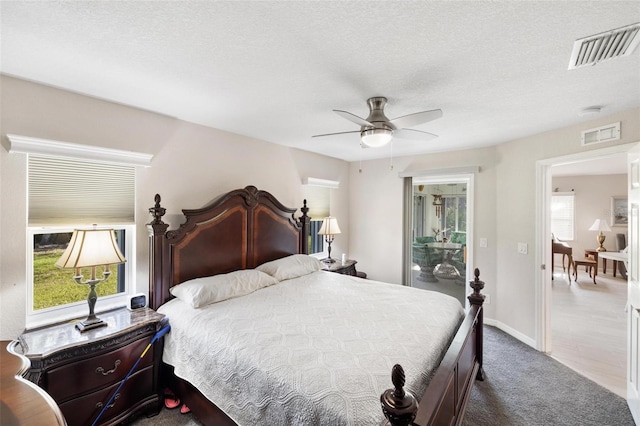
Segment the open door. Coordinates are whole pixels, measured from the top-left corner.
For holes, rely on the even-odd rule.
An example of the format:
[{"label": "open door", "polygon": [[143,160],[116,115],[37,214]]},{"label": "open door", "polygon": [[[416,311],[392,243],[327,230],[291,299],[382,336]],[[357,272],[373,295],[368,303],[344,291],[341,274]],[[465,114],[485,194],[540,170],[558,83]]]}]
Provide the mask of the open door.
[{"label": "open door", "polygon": [[405,259],[405,285],[444,293],[458,299],[463,306],[467,306],[468,281],[472,279],[471,269],[473,265],[473,191],[474,173],[430,174],[426,172],[421,175],[410,176],[405,183],[405,233],[404,238],[407,248]]},{"label": "open door", "polygon": [[628,216],[629,220],[628,237],[628,302],[627,306],[628,312],[628,325],[627,330],[628,334],[627,367],[627,398],[630,410],[636,423],[640,425],[640,372],[639,368],[640,352],[640,283],[639,272],[640,240],[640,143],[628,153]]}]

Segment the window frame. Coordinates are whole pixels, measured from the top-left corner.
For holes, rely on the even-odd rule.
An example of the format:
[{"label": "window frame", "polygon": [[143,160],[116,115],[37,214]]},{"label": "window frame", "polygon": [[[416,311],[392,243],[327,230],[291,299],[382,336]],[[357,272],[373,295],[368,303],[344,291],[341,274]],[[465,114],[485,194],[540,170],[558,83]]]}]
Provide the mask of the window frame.
[{"label": "window frame", "polygon": [[[331,216],[331,209],[332,189],[339,189],[339,181],[335,181],[311,177],[308,177],[302,180],[303,188],[303,197],[307,202],[307,206],[311,206],[309,214],[311,219],[310,222],[315,222],[318,232],[326,216]],[[321,259],[328,257],[328,247],[323,236],[317,235],[310,223],[310,233],[309,238],[315,239],[317,244],[322,250],[314,253],[309,252],[309,255]],[[314,203],[317,197],[320,199],[322,206],[319,208]],[[320,215],[316,212],[319,210],[323,211]],[[310,241],[305,243],[314,246]]]},{"label": "window frame", "polygon": [[[135,166],[136,170],[134,178],[137,182],[137,167],[150,167],[153,158],[152,154],[58,141],[31,137],[13,134],[6,134],[9,144],[9,153],[71,158],[79,160]],[[26,252],[26,283],[25,287],[26,297],[26,328],[32,328],[67,320],[86,317],[89,310],[86,300],[36,311],[33,310],[33,241],[34,235],[40,233],[69,232],[76,228],[87,227],[87,224],[68,224],[57,226],[35,226],[29,226],[28,221],[25,228]],[[103,225],[116,229],[125,229],[126,234],[125,243],[125,256],[127,260],[124,265],[125,281],[125,291],[116,295],[107,296],[99,298],[95,308],[96,313],[120,307],[126,306],[130,296],[136,293],[136,248],[135,195],[134,198],[134,220],[130,223],[107,223]],[[69,279],[73,280],[73,272],[70,271]],[[26,201],[28,210],[29,197],[27,193]],[[87,286],[87,295],[90,290]]]},{"label": "window frame", "polygon": [[[549,224],[551,232],[555,238],[564,241],[574,241],[576,236],[575,235],[576,222],[575,201],[575,192],[554,192],[551,194],[550,207],[550,220]],[[554,197],[570,197],[572,200],[572,207],[570,222],[571,230],[571,234],[570,238],[564,235],[559,235],[555,232],[554,227]],[[559,219],[555,219],[556,221]]]},{"label": "window frame", "polygon": [[[87,300],[51,307],[38,310],[34,310],[33,306],[34,300],[34,276],[33,269],[34,251],[33,242],[36,234],[46,234],[71,232],[75,229],[88,227],[86,224],[76,226],[36,227],[27,227],[26,237],[27,241],[26,274],[26,328],[33,328],[57,322],[84,317],[89,314]],[[95,307],[95,312],[98,313],[127,305],[129,297],[135,293],[136,286],[135,279],[135,270],[136,258],[135,254],[136,228],[135,224],[110,224],[104,227],[125,231],[125,256],[127,260],[123,265],[125,291],[112,295],[99,297]],[[69,269],[69,280],[72,281],[74,275],[73,271]],[[87,296],[90,290],[87,285]]]}]

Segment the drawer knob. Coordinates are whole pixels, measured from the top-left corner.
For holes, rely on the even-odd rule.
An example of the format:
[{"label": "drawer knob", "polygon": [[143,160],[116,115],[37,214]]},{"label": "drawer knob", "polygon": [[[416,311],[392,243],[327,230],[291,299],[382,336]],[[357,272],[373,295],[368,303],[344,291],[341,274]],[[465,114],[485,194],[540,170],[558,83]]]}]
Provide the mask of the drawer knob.
[{"label": "drawer knob", "polygon": [[101,374],[104,376],[106,376],[115,372],[120,364],[121,364],[121,359],[120,361],[119,359],[115,361],[114,366],[112,369],[105,371],[103,367],[99,367],[96,369],[96,373]]},{"label": "drawer knob", "polygon": [[[106,409],[109,409],[113,407],[118,399],[120,398],[120,393],[117,393],[113,399],[113,402],[106,407]],[[100,409],[103,407],[103,403],[102,402],[98,402],[96,405],[97,410],[98,409]]]}]

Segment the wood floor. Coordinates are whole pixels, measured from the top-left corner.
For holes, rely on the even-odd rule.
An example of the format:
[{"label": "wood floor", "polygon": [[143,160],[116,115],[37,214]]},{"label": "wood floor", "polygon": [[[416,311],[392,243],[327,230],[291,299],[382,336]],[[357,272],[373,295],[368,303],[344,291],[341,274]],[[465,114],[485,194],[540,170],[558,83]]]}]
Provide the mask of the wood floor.
[{"label": "wood floor", "polygon": [[614,278],[609,270],[607,275],[602,275],[600,270],[596,286],[583,268],[579,269],[578,282],[573,281],[568,285],[568,277],[559,266],[554,271],[551,320],[552,336],[552,351],[550,355],[571,368],[626,399],[626,316],[625,309],[627,294],[626,281],[619,276]]}]

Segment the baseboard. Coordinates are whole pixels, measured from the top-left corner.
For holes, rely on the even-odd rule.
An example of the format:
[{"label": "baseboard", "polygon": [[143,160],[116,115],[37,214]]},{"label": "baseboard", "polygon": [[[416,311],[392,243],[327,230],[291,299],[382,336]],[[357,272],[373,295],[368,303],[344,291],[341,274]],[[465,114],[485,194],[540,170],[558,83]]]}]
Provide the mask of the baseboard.
[{"label": "baseboard", "polygon": [[484,318],[484,324],[488,325],[493,326],[503,331],[513,337],[533,348],[536,349],[536,340],[525,335],[503,323],[494,319]]}]

